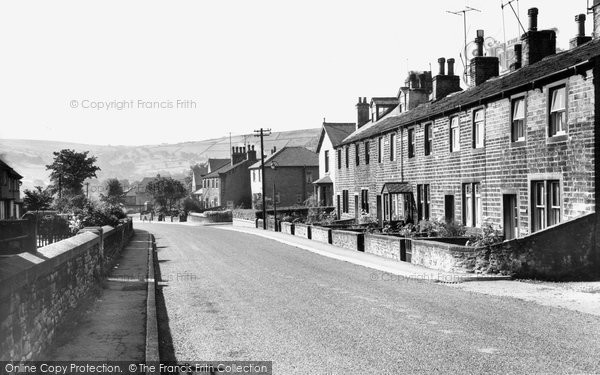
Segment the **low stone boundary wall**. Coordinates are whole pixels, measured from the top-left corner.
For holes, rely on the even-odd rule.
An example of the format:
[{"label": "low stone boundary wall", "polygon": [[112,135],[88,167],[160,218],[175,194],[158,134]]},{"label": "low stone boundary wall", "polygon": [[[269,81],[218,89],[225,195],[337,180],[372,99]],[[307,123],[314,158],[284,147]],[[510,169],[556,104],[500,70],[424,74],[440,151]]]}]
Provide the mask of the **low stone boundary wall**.
[{"label": "low stone boundary wall", "polygon": [[[110,266],[112,258],[116,257],[133,233],[132,223],[130,221],[115,228],[107,227],[82,232],[75,236],[41,248],[34,254],[26,253],[0,258],[0,361],[40,360],[39,356],[51,344],[56,332],[56,328],[62,324],[67,313],[77,306],[78,302],[95,287]],[[109,253],[112,257],[105,257]],[[107,233],[102,234],[105,228]]]},{"label": "low stone boundary wall", "polygon": [[391,236],[372,234],[368,233],[364,235],[364,252],[400,261],[401,259],[400,251],[401,249],[401,242],[403,238]]},{"label": "low stone boundary wall", "polygon": [[311,239],[311,227],[310,225],[302,224],[294,224],[294,231],[295,231],[294,235],[297,236],[305,238]]},{"label": "low stone boundary wall", "polygon": [[320,242],[330,244],[332,243],[332,230],[329,228],[317,226],[311,226],[311,239]]},{"label": "low stone boundary wall", "polygon": [[233,225],[235,226],[244,227],[248,227],[255,228],[256,226],[256,220],[249,220],[237,218],[234,217],[233,220]]},{"label": "low stone boundary wall", "polygon": [[364,252],[364,234],[360,232],[349,231],[341,230],[337,230],[333,229],[331,233],[332,239],[332,244],[335,246],[351,250]]},{"label": "low stone boundary wall", "polygon": [[282,234],[283,233],[290,234],[290,235],[294,235],[294,224],[289,222],[281,222],[280,226]]}]

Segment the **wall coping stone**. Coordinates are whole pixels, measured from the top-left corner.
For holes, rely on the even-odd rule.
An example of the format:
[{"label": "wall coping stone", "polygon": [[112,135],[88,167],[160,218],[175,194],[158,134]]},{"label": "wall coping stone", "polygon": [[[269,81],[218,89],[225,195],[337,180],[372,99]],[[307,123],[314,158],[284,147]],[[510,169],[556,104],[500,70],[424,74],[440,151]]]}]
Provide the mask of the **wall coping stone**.
[{"label": "wall coping stone", "polygon": [[86,232],[64,240],[49,245],[39,249],[36,254],[24,255],[28,253],[21,253],[17,255],[5,257],[0,257],[0,299],[9,295],[24,285],[32,283],[38,278],[48,274],[53,271],[61,264],[87,251],[100,242],[99,236],[90,232]]}]

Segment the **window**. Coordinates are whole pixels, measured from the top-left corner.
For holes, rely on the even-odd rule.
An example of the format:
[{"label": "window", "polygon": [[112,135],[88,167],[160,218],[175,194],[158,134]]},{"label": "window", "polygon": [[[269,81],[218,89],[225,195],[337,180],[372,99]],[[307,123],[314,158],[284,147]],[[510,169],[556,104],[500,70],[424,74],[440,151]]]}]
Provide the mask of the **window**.
[{"label": "window", "polygon": [[342,212],[344,213],[348,213],[349,211],[349,195],[348,190],[343,190],[342,193]]},{"label": "window", "polygon": [[342,167],[342,151],[343,150],[339,149],[337,151],[337,158],[338,158],[337,162],[338,166],[338,169],[341,169]]},{"label": "window", "polygon": [[543,229],[549,226],[557,224],[561,222],[561,203],[560,182],[557,180],[550,180],[546,181],[532,181],[532,233]]},{"label": "window", "polygon": [[524,141],[525,137],[525,102],[524,98],[519,98],[512,101],[511,106],[511,141],[514,142],[520,141]]},{"label": "window", "polygon": [[424,154],[426,155],[430,155],[432,151],[432,123],[429,123],[424,125]]},{"label": "window", "polygon": [[324,155],[324,161],[325,173],[328,173],[329,171],[329,150],[325,150]]},{"label": "window", "polygon": [[484,122],[485,118],[483,108],[474,112],[473,119],[473,148],[484,148]]},{"label": "window", "polygon": [[408,128],[408,158],[411,158],[415,156],[415,133],[414,128],[410,128],[409,130]]},{"label": "window", "polygon": [[361,192],[361,210],[366,213],[369,213],[369,208],[368,193],[368,189],[362,189]]},{"label": "window", "polygon": [[379,137],[378,140],[378,162],[381,163],[382,163],[383,159],[383,137]]},{"label": "window", "polygon": [[254,169],[252,172],[252,179],[254,183],[256,180],[256,172]]},{"label": "window", "polygon": [[390,161],[394,161],[395,160],[396,146],[396,135],[395,133],[391,133],[390,136]]},{"label": "window", "polygon": [[424,184],[422,185],[417,185],[417,202],[418,220],[429,220],[430,214],[430,184]]},{"label": "window", "polygon": [[463,223],[465,226],[480,227],[483,212],[481,194],[481,183],[467,183],[463,185]]},{"label": "window", "polygon": [[367,140],[365,143],[364,141],[365,159],[365,164],[369,164],[370,160],[370,144]]},{"label": "window", "polygon": [[359,145],[358,142],[355,146],[355,162],[357,166],[360,164],[360,154]]},{"label": "window", "polygon": [[565,134],[566,126],[566,89],[564,85],[550,89],[549,95],[550,101],[549,137]]},{"label": "window", "polygon": [[345,149],[345,164],[346,168],[349,168],[349,147],[348,145]]},{"label": "window", "polygon": [[450,123],[450,152],[455,152],[460,150],[460,131],[459,118],[460,117],[456,116],[451,118]]},{"label": "window", "polygon": [[312,171],[306,171],[306,183],[309,184],[313,182],[313,178]]},{"label": "window", "polygon": [[261,182],[262,174],[262,170],[259,169],[257,173],[258,175],[258,181]]}]

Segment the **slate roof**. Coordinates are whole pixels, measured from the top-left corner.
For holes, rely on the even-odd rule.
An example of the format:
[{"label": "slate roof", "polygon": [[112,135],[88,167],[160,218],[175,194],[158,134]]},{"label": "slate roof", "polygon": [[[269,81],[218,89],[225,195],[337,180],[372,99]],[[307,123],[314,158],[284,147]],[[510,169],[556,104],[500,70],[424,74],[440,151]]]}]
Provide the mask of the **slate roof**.
[{"label": "slate roof", "polygon": [[[286,147],[265,158],[265,167],[270,167],[272,161],[275,161],[278,165],[278,167],[300,167],[304,166],[313,167],[318,167],[319,163],[318,158],[318,154],[303,147]],[[259,168],[262,162],[258,161],[258,162],[250,166],[249,169]]]},{"label": "slate roof", "polygon": [[397,105],[398,103],[398,98],[396,97],[374,97],[371,99],[373,103],[378,104],[388,104]]},{"label": "slate roof", "polygon": [[208,171],[206,172],[211,172],[211,173],[228,164],[231,162],[231,159],[217,159],[209,158],[207,162],[208,167]]},{"label": "slate roof", "polygon": [[222,174],[226,173],[241,166],[245,163],[247,162],[247,160],[243,160],[233,165],[229,164],[225,165],[213,172],[204,176],[203,178],[212,178],[217,177]]},{"label": "slate roof", "polygon": [[208,166],[206,165],[200,165],[198,164],[191,167],[192,172],[196,181],[200,181],[201,178],[208,173]]},{"label": "slate roof", "polygon": [[585,63],[589,60],[600,55],[600,39],[596,39],[578,47],[549,56],[538,62],[521,68],[508,74],[491,79],[479,85],[457,93],[452,94],[437,101],[430,102],[396,116],[392,116],[382,119],[367,129],[359,129],[343,141],[339,146],[368,138],[400,127],[409,125],[462,110],[468,107],[481,104],[489,100],[501,98],[516,92],[539,87],[540,82],[560,73],[566,73],[575,66]]},{"label": "slate roof", "polygon": [[0,169],[5,170],[7,170],[9,175],[10,175],[17,178],[17,179],[21,179],[24,177],[17,172],[2,160],[0,158]]},{"label": "slate roof", "polygon": [[[341,143],[346,137],[353,133],[356,129],[356,123],[329,123],[323,122],[323,129],[327,134],[333,146],[335,147]],[[321,139],[319,145],[319,147],[321,143]]]},{"label": "slate roof", "polygon": [[328,175],[327,175],[323,177],[317,180],[312,183],[318,185],[323,184],[332,184],[333,182],[330,176]]},{"label": "slate roof", "polygon": [[411,193],[412,189],[410,185],[406,182],[388,182],[383,185],[382,189],[382,193],[385,192],[393,194],[402,193]]}]

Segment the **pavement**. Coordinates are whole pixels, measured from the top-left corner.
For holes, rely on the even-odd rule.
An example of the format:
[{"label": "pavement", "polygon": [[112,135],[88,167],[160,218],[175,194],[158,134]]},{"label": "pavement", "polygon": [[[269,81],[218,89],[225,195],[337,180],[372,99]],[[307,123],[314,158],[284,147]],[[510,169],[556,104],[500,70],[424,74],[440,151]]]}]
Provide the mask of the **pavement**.
[{"label": "pavement", "polygon": [[[250,228],[148,224],[136,223],[136,227],[155,234],[161,281],[159,287],[165,310],[159,322],[159,330],[167,333],[172,359],[183,361],[213,360],[222,361],[273,361],[274,374],[454,373],[469,374],[495,373],[600,373],[600,335],[600,316],[541,304],[537,302],[461,289],[468,285],[507,283],[540,285],[515,281],[477,281],[447,284],[388,272],[388,260],[373,259],[367,254],[352,255],[359,264],[335,258],[343,255],[312,242],[290,244],[293,237],[264,238],[283,235],[263,232],[259,235]],[[410,275],[419,274],[424,269],[402,268]],[[595,285],[586,288],[594,295]],[[330,256],[317,253],[326,250]],[[368,267],[367,263],[385,270]]]},{"label": "pavement", "polygon": [[[148,285],[154,281],[148,279],[149,254],[152,254],[152,235],[146,231],[135,229],[133,238],[122,251],[109,275],[100,288],[95,293],[80,304],[71,315],[65,325],[60,327],[53,345],[46,358],[54,360],[77,361],[134,361],[142,364],[147,358],[147,309]],[[150,355],[153,350],[150,345]]]}]

